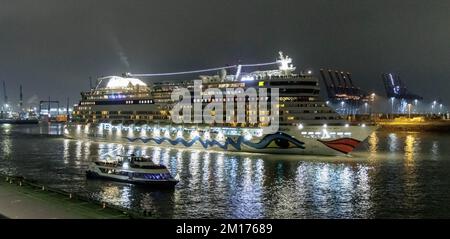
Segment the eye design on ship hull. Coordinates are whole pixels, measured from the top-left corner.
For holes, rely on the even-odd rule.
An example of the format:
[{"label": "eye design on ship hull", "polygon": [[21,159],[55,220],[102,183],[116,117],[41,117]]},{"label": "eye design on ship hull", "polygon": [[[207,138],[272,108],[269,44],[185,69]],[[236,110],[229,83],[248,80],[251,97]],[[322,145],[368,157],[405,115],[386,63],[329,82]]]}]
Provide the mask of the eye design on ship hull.
[{"label": "eye design on ship hull", "polygon": [[298,140],[287,134],[280,132],[278,132],[278,133],[266,135],[259,143],[255,144],[254,144],[250,142],[245,142],[245,144],[257,149],[270,148],[286,149],[291,148],[300,148],[304,149],[304,143]]},{"label": "eye design on ship hull", "polygon": [[266,148],[278,148],[282,149],[295,148],[301,147],[303,146],[298,144],[294,141],[290,141],[289,139],[277,138],[276,138],[269,143]]}]

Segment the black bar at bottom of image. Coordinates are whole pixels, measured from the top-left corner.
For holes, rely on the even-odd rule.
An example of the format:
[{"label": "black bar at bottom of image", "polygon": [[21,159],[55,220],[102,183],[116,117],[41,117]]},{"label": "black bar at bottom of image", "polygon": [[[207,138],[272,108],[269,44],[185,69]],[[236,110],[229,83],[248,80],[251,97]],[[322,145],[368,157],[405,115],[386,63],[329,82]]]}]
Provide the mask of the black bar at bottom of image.
[{"label": "black bar at bottom of image", "polygon": [[314,238],[307,235],[324,236],[343,236],[347,238],[366,236],[384,237],[388,234],[406,236],[424,232],[433,234],[448,228],[448,221],[438,220],[322,220],[314,220],[264,219],[260,220],[222,219],[177,219],[173,220],[165,219],[153,219],[149,220],[0,220],[0,225],[4,233],[11,231],[16,237],[25,234],[31,233],[35,236],[44,233],[47,237],[63,238],[68,236],[73,237],[82,236],[107,238],[147,238],[151,237],[164,238],[310,238]]}]

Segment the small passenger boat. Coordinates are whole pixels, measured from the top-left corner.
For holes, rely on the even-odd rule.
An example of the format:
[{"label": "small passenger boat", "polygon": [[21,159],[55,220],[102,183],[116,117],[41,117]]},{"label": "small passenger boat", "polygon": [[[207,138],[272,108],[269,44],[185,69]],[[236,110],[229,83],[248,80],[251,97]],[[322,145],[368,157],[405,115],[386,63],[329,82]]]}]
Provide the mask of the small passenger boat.
[{"label": "small passenger boat", "polygon": [[178,182],[170,173],[166,166],[159,164],[155,164],[148,156],[136,156],[133,154],[129,155],[116,155],[113,159],[103,160],[98,160],[91,162],[85,175],[90,178],[98,178],[124,182],[128,183],[146,185],[171,187],[175,186]]}]

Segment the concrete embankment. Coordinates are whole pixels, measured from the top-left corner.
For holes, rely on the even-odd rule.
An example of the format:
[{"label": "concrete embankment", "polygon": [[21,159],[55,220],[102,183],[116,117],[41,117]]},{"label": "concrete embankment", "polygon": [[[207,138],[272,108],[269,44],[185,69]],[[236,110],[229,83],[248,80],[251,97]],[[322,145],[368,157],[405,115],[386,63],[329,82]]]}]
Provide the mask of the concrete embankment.
[{"label": "concrete embankment", "polygon": [[450,121],[446,120],[448,121],[443,121],[421,122],[398,122],[394,121],[390,122],[377,122],[377,123],[380,127],[381,130],[400,131],[425,131],[446,132],[450,132]]},{"label": "concrete embankment", "polygon": [[369,124],[374,124],[378,125],[380,130],[393,131],[429,131],[446,132],[450,132],[450,119],[448,114],[437,115],[435,114],[413,114],[409,115],[401,114],[375,114],[371,115],[365,114],[367,115],[360,115],[350,116],[346,118],[349,121],[356,124],[360,124],[364,123]]},{"label": "concrete embankment", "polygon": [[23,179],[19,177],[14,177],[0,176],[0,214],[7,218],[22,219],[117,219],[140,218],[145,218],[137,213],[109,205],[100,202],[90,201],[77,195],[48,188]]}]

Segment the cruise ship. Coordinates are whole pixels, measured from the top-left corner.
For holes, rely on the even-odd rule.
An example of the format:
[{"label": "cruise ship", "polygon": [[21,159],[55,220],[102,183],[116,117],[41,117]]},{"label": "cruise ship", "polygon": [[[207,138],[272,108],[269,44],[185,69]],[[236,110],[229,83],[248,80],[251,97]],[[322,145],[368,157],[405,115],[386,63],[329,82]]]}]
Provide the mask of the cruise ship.
[{"label": "cruise ship", "polygon": [[[174,75],[216,71],[216,75],[200,75],[196,80],[161,80],[170,73],[152,74],[136,74],[126,73],[119,76],[111,76],[99,78],[96,87],[81,93],[81,99],[74,109],[72,121],[65,125],[64,134],[68,138],[93,140],[154,146],[226,151],[285,154],[347,155],[375,130],[377,126],[362,124],[349,124],[321,99],[319,81],[311,71],[301,71],[297,74],[290,58],[279,51],[279,58],[273,62],[261,64],[231,66],[187,72],[172,73]],[[195,95],[196,83],[201,82],[200,95],[191,99],[189,103],[200,103],[201,109],[214,118],[215,122],[191,121],[198,115],[193,108],[188,110],[193,114],[187,119],[186,115],[174,115],[174,109],[185,97],[172,96],[175,91],[186,89],[188,94]],[[238,95],[228,89],[237,89],[246,90],[251,88],[257,90],[264,89],[268,92],[267,96],[254,97],[258,104],[258,108],[251,107],[251,98],[245,95]],[[222,98],[208,95],[208,89],[220,90],[226,97]],[[210,103],[224,103],[222,108],[208,108]],[[273,69],[252,71],[245,70],[256,66]],[[244,112],[243,121],[238,120],[237,112]],[[224,105],[231,102],[235,103],[230,110]],[[235,74],[227,74],[232,67]],[[261,102],[267,106],[263,108]]]}]

